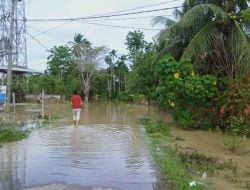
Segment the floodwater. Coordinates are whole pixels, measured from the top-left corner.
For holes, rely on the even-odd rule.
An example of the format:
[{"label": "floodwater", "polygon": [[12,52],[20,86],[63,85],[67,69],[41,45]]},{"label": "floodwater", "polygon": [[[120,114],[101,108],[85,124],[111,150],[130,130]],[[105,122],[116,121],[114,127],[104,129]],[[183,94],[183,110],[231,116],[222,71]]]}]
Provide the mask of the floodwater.
[{"label": "floodwater", "polygon": [[[45,127],[33,131],[28,138],[18,142],[5,144],[0,150],[0,190],[16,190],[37,187],[47,185],[53,187],[53,184],[58,184],[79,187],[103,187],[103,189],[138,190],[168,189],[155,166],[154,166],[147,139],[145,135],[143,127],[138,124],[138,118],[148,115],[154,115],[156,111],[147,109],[139,105],[115,104],[90,104],[88,108],[82,110],[80,124],[78,128],[72,126],[72,118],[69,104],[46,104],[45,108],[46,114],[57,114],[63,118]],[[30,113],[35,112],[39,112],[40,105],[26,106],[17,106],[17,115],[7,119],[14,120],[31,121]]]},{"label": "floodwater", "polygon": [[[224,162],[231,159],[233,163],[237,165],[237,171],[230,172],[228,171],[222,171],[215,174],[215,176],[208,176],[207,182],[210,184],[209,189],[214,190],[239,190],[246,189],[246,182],[250,182],[250,139],[248,138],[243,140],[242,144],[239,147],[236,152],[232,152],[228,150],[224,143],[224,137],[216,132],[200,131],[199,130],[193,131],[187,131],[178,129],[174,129],[173,133],[180,138],[184,140],[176,142],[181,148],[183,150],[196,150],[208,156],[216,157],[220,161]],[[231,176],[231,180],[226,177],[226,175]],[[200,178],[202,175],[200,173]],[[236,181],[232,180],[238,180]]]}]

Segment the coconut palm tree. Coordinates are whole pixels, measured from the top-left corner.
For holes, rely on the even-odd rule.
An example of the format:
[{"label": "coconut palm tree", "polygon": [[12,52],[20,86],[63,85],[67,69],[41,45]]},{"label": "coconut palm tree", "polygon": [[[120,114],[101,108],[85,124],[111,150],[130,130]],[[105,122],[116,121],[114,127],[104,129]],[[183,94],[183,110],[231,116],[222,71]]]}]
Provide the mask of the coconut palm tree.
[{"label": "coconut palm tree", "polygon": [[74,41],[73,42],[69,42],[69,44],[70,44],[74,54],[76,58],[80,58],[82,55],[83,51],[83,47],[90,47],[91,45],[91,44],[86,38],[85,39],[83,35],[78,33],[79,34],[75,34],[74,39]]},{"label": "coconut palm tree", "polygon": [[[163,16],[158,16],[152,19],[152,23],[151,21],[152,26],[154,26],[158,24],[163,25],[165,28],[159,32],[160,33],[156,35],[154,39],[155,39],[157,46],[157,48],[160,52],[160,50],[164,49],[166,41],[167,41],[170,39],[169,32],[170,31],[166,30],[178,22],[177,21],[176,19],[180,19],[189,9],[202,2],[200,1],[202,0],[185,0],[183,3],[181,10],[177,8],[174,10],[173,15],[175,19],[176,20]],[[178,43],[172,44],[172,48],[169,48],[168,50],[170,54],[177,58],[180,57],[183,51],[183,45],[180,40]],[[163,50],[161,53],[165,53]]]},{"label": "coconut palm tree", "polygon": [[81,34],[77,34],[74,36],[74,40],[73,42],[69,42],[73,51],[77,65],[79,73],[80,73],[82,83],[82,87],[85,95],[85,100],[87,104],[88,102],[89,94],[91,87],[91,82],[93,75],[95,72],[97,68],[97,66],[102,58],[104,53],[106,52],[105,47],[101,46],[102,47],[93,47],[91,43],[85,38]]},{"label": "coconut palm tree", "polygon": [[115,67],[115,59],[117,56],[117,51],[113,49],[109,52],[110,59],[111,57],[111,61],[110,64],[111,62],[110,68],[111,66],[110,70],[111,68],[111,75],[113,88],[112,88],[115,93],[116,89],[116,82]]},{"label": "coconut palm tree", "polygon": [[248,34],[250,27],[250,10],[248,4],[249,0],[204,0],[196,1],[189,0],[191,6],[183,16],[181,17],[179,21],[164,30],[164,37],[160,43],[165,44],[161,48],[161,53],[170,52],[177,58],[184,59],[192,59],[196,65],[200,72],[216,74],[229,77],[230,78],[235,78],[244,72],[249,71],[250,47],[249,35]]}]

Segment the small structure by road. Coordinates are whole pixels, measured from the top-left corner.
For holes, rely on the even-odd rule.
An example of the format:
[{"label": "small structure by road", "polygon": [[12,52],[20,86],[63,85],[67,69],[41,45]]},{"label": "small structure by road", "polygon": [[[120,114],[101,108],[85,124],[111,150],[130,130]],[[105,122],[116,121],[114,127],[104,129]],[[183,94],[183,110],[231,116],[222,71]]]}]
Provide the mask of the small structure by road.
[{"label": "small structure by road", "polygon": [[[6,65],[0,65],[0,76],[1,80],[0,91],[0,110],[4,110],[6,103],[6,96],[7,98],[6,91],[6,86],[4,80],[5,77],[8,69],[8,66]],[[18,67],[12,66],[12,73],[16,75],[22,75],[26,74],[30,75],[35,74],[42,74],[42,72],[32,69],[25,67]],[[15,97],[14,99],[15,94],[11,94],[13,95],[13,104],[15,101]]]},{"label": "small structure by road", "polygon": [[[17,67],[13,66],[12,69],[12,73],[15,74],[43,74],[41,73],[43,72],[39,71],[33,69],[22,67]],[[0,65],[0,72],[3,73],[7,73],[7,66],[3,65]]]}]

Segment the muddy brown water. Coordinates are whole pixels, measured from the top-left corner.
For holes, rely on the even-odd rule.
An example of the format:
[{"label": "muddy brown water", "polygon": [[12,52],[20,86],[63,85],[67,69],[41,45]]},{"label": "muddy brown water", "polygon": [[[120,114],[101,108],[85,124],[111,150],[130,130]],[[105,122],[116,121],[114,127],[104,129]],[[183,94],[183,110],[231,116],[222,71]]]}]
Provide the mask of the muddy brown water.
[{"label": "muddy brown water", "polygon": [[[72,116],[69,104],[62,104],[46,103],[46,115],[60,115],[61,119],[56,121],[44,128],[34,130],[28,138],[18,142],[5,144],[0,150],[0,190],[82,190],[113,190],[117,189],[124,190],[166,190],[170,189],[161,175],[155,166],[149,150],[149,143],[145,135],[143,127],[138,124],[138,118],[146,116],[163,119],[172,126],[175,126],[170,117],[166,112],[162,112],[155,108],[146,108],[140,105],[118,104],[100,104],[94,103],[89,105],[88,109],[82,110],[80,124],[79,128],[72,127]],[[238,169],[242,171],[250,167],[250,138],[246,139],[237,152],[233,153],[227,150],[223,142],[222,136],[215,132],[199,131],[187,131],[173,128],[173,135],[184,140],[172,142],[181,146],[183,150],[197,150],[209,156],[214,156],[223,161],[231,158],[238,165]],[[40,112],[41,107],[39,104],[17,105],[17,115],[7,115],[1,114],[2,118],[7,121],[20,121],[27,122],[29,127],[36,127],[32,123],[32,119],[35,114]],[[208,176],[207,181],[211,190],[235,190],[246,189],[238,184],[233,183],[227,180],[224,174],[220,175]],[[198,181],[203,179],[197,178]]]},{"label": "muddy brown water", "polygon": [[[34,130],[27,139],[17,142],[5,144],[0,150],[0,190],[7,190],[32,189],[55,189],[54,184],[59,184],[78,188],[71,188],[76,189],[91,187],[98,189],[142,190],[165,189],[169,189],[162,179],[152,160],[152,157],[149,150],[143,127],[138,124],[138,118],[148,115],[156,115],[155,110],[149,110],[142,106],[137,105],[115,104],[90,104],[88,108],[83,110],[81,114],[80,126],[76,128],[72,126],[72,116],[69,104],[46,104],[46,114],[58,114],[63,118],[46,127]],[[40,112],[40,105],[22,105],[17,107],[17,115],[13,116],[3,116],[4,120],[19,121],[32,121],[31,113]],[[64,189],[59,186],[58,189]]]},{"label": "muddy brown water", "polygon": [[[237,173],[233,173],[228,171],[222,171],[214,176],[208,176],[207,182],[210,184],[209,189],[214,190],[241,190],[246,189],[245,182],[250,182],[250,140],[249,138],[245,139],[239,147],[236,152],[232,152],[228,150],[224,143],[224,139],[225,137],[221,135],[216,132],[200,131],[199,130],[195,131],[188,131],[182,130],[175,128],[173,131],[174,134],[184,140],[176,142],[181,147],[182,150],[195,150],[205,154],[210,157],[215,157],[219,159],[219,161],[223,162],[228,160],[232,160],[233,164],[237,164]],[[234,176],[234,178],[239,180],[243,182],[233,182],[232,180],[228,180],[225,176],[227,175]],[[249,174],[243,175],[246,171]],[[201,181],[201,178],[197,179]]]}]

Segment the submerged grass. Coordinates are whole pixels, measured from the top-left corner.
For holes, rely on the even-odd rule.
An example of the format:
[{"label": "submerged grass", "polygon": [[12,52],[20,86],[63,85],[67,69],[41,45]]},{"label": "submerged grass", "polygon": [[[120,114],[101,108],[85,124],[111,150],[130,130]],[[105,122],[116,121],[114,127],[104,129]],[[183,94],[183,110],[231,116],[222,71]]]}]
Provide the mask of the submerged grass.
[{"label": "submerged grass", "polygon": [[63,118],[63,117],[57,114],[44,115],[46,116],[42,117],[43,116],[39,113],[34,113],[33,112],[32,117],[34,124],[38,127],[36,128],[41,128],[48,127],[48,125],[54,122]]},{"label": "submerged grass", "polygon": [[230,158],[223,160],[218,158],[214,156],[209,156],[203,153],[196,150],[191,149],[184,149],[176,144],[176,141],[185,139],[174,137],[171,133],[171,128],[163,122],[159,120],[154,120],[146,118],[140,120],[145,127],[146,132],[150,139],[153,156],[156,163],[169,182],[175,189],[180,190],[200,190],[209,188],[209,181],[206,180],[207,176],[216,176],[225,177],[228,181],[238,185],[243,188],[250,190],[250,182],[249,178],[250,174],[250,168],[247,168],[243,171],[238,168],[238,164]]},{"label": "submerged grass", "polygon": [[223,161],[219,161],[219,159],[217,157],[205,155],[204,153],[201,153],[196,150],[194,151],[177,151],[179,156],[180,157],[182,161],[189,169],[189,171],[200,174],[206,172],[207,175],[212,176],[222,170],[236,171],[238,167],[237,168],[237,163],[232,161],[232,159],[230,159]]},{"label": "submerged grass", "polygon": [[[7,122],[0,121],[0,149],[1,147],[1,143],[5,143],[17,141],[21,140],[27,137],[30,133],[31,132],[32,128],[28,129],[24,129],[24,123],[19,124],[17,123],[5,123]],[[40,128],[45,127],[52,122],[61,119],[61,116],[56,114],[47,116],[43,119],[41,119],[41,114],[39,113],[35,113],[31,115],[34,123],[37,127],[35,128]]]},{"label": "submerged grass", "polygon": [[21,140],[28,137],[32,130],[45,127],[52,123],[53,122],[58,120],[62,118],[61,116],[56,114],[48,115],[45,116],[43,120],[41,117],[41,114],[39,113],[33,113],[31,116],[33,121],[33,125],[36,127],[30,127],[29,129],[25,129],[25,123],[12,123],[2,122],[4,121],[0,120],[0,149],[2,146],[2,144]]},{"label": "submerged grass", "polygon": [[5,143],[10,142],[17,141],[21,140],[25,138],[29,135],[30,131],[31,130],[24,130],[23,127],[25,127],[21,124],[8,123],[0,122],[0,143]]},{"label": "submerged grass", "polygon": [[143,118],[141,119],[140,120],[140,121],[145,127],[147,133],[150,134],[160,133],[165,135],[166,136],[171,136],[171,131],[170,127],[165,124],[164,121],[160,120],[152,120],[148,118]]},{"label": "submerged grass", "polygon": [[153,156],[157,165],[170,183],[172,185],[178,190],[199,190],[206,189],[206,187],[202,185],[196,183],[195,185],[191,186],[188,184],[193,181],[194,181],[192,177],[188,171],[188,168],[181,158],[176,150],[167,144],[167,141],[170,140],[171,135],[171,131],[170,127],[165,124],[165,123],[161,121],[153,120],[146,118],[142,119],[141,118],[141,122],[145,127],[147,133],[150,138],[152,147]]}]

